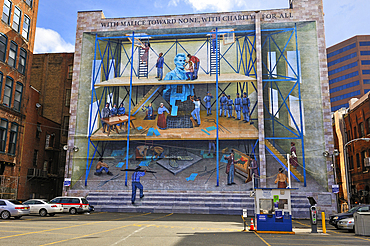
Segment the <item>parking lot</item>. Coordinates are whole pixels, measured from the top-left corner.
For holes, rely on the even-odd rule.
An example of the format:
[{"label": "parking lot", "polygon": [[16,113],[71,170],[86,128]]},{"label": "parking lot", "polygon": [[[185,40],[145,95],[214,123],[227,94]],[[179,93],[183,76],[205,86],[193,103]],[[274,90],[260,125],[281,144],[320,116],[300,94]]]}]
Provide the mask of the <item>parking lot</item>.
[{"label": "parking lot", "polygon": [[57,214],[53,217],[25,216],[18,220],[13,219],[5,220],[0,220],[0,245],[110,245],[239,245],[370,245],[370,238],[357,236],[344,230],[337,230],[328,225],[327,234],[320,233],[316,234],[310,234],[309,220],[293,220],[295,235],[277,234],[263,234],[252,232],[242,232],[243,224],[241,216],[209,215],[169,214],[135,213],[112,213],[96,212],[89,214],[79,214],[75,215],[65,214]]}]

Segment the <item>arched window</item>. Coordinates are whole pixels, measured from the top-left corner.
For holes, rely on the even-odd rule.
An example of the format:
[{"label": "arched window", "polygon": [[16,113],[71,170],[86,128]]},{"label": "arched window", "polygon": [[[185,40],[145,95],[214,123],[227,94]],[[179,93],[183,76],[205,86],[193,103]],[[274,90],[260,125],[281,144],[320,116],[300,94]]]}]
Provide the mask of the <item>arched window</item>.
[{"label": "arched window", "polygon": [[0,152],[5,152],[6,145],[6,141],[8,125],[8,121],[6,119],[2,118],[0,120]]},{"label": "arched window", "polygon": [[0,61],[6,62],[5,61],[7,45],[7,36],[5,34],[1,33],[0,34]]},{"label": "arched window", "polygon": [[27,53],[25,49],[21,48],[20,51],[19,60],[18,71],[23,74],[25,73],[26,64],[27,58]]},{"label": "arched window", "polygon": [[21,103],[23,90],[23,84],[19,82],[18,83],[17,81],[15,90],[14,105],[14,109],[18,111],[20,111],[21,107]]}]

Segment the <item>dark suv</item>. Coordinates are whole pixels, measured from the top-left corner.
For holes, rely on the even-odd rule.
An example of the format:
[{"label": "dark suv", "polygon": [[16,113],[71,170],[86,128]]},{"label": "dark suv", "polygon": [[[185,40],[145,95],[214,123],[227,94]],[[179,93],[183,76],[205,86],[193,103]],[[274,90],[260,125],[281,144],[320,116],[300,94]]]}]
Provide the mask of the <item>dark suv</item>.
[{"label": "dark suv", "polygon": [[329,217],[329,224],[333,225],[334,227],[338,228],[337,224],[339,220],[341,220],[347,218],[353,217],[353,214],[356,212],[369,212],[370,210],[370,205],[363,204],[355,207],[344,213],[342,213],[331,215]]}]

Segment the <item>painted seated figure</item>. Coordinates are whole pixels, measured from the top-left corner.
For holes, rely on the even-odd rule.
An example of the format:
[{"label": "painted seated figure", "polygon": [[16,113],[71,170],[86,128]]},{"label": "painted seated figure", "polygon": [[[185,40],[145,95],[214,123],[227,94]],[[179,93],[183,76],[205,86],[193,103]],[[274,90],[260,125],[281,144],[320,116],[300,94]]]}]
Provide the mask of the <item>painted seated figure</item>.
[{"label": "painted seated figure", "polygon": [[[166,85],[166,89],[162,92],[165,100],[169,101],[172,108],[171,112],[171,116],[177,116],[177,112],[178,108],[175,101],[180,100],[183,102],[187,100],[188,96],[194,96],[194,86],[189,84],[185,85],[175,85]],[[167,73],[164,80],[186,80],[186,72],[184,67],[186,59],[186,55],[184,53],[180,53],[175,56],[174,61],[175,65],[176,65],[175,69]]]}]

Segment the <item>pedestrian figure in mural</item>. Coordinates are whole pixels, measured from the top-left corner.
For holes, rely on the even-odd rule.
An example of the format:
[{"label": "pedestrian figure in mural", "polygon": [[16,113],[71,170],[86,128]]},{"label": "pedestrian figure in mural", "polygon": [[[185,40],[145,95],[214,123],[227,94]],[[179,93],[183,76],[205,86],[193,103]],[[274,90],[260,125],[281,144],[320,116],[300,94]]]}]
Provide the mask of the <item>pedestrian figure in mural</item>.
[{"label": "pedestrian figure in mural", "polygon": [[207,116],[212,115],[211,110],[212,112],[211,105],[211,100],[213,97],[210,92],[207,92],[207,95],[203,98],[205,99],[203,99],[206,105],[205,105],[207,112]]},{"label": "pedestrian figure in mural", "polygon": [[163,130],[167,128],[166,118],[164,113],[167,112],[169,114],[168,108],[164,107],[163,103],[160,103],[160,107],[158,109],[158,117],[157,124],[158,128],[162,129]]},{"label": "pedestrian figure in mural", "polygon": [[222,95],[220,99],[220,117],[222,116],[222,112],[224,112],[224,117],[226,117],[227,113],[227,100],[228,100],[225,93],[222,93]]},{"label": "pedestrian figure in mural", "polygon": [[193,119],[197,121],[198,126],[200,126],[201,122],[200,115],[200,97],[195,97],[195,99],[191,98],[190,98],[193,103],[194,103],[195,107],[195,108],[191,113],[191,114],[193,118]]},{"label": "pedestrian figure in mural", "polygon": [[102,174],[103,170],[107,173],[106,174],[110,175],[111,177],[113,174],[113,173],[109,171],[109,167],[108,164],[107,164],[103,162],[103,158],[99,158],[99,160],[96,166],[96,172],[93,174],[98,176]]},{"label": "pedestrian figure in mural", "polygon": [[197,79],[198,77],[198,72],[200,65],[200,60],[195,56],[190,55],[192,54],[188,54],[187,56],[189,59],[189,63],[190,61],[192,62],[194,67],[193,80]]},{"label": "pedestrian figure in mural", "polygon": [[233,108],[233,101],[230,97],[230,95],[228,95],[227,98],[227,106],[228,118],[235,118],[232,116]]},{"label": "pedestrian figure in mural", "polygon": [[158,78],[158,81],[161,81],[163,77],[163,71],[164,59],[162,51],[160,54],[159,52],[159,56],[156,63],[157,71],[157,76],[154,78]]},{"label": "pedestrian figure in mural", "polygon": [[228,161],[226,168],[226,174],[228,174],[227,179],[227,185],[231,185],[235,184],[234,180],[235,170],[234,164],[235,164],[241,159],[235,160],[234,159],[234,152],[232,149],[231,152],[229,156],[228,157],[224,157],[225,160],[229,160]]},{"label": "pedestrian figure in mural", "polygon": [[194,71],[193,64],[190,60],[188,63],[188,70],[186,67],[185,70],[189,72],[186,72],[186,78],[187,76],[186,80],[193,80],[194,76]]},{"label": "pedestrian figure in mural", "polygon": [[241,112],[242,100],[239,96],[239,93],[236,94],[237,97],[234,102],[234,105],[236,106],[234,106],[236,114],[236,118],[237,116],[236,120],[240,120],[241,118]]},{"label": "pedestrian figure in mural", "polygon": [[113,107],[110,111],[110,117],[115,116],[116,116],[118,112],[117,106],[115,103]]},{"label": "pedestrian figure in mural", "polygon": [[153,110],[152,103],[148,103],[150,104],[148,106],[144,106],[144,110],[146,111],[146,116],[148,119],[152,119],[153,115]]},{"label": "pedestrian figure in mural", "polygon": [[243,93],[242,104],[242,111],[244,119],[245,122],[249,122],[250,121],[250,117],[249,115],[250,111],[249,109],[250,105],[250,101],[248,97],[247,98],[247,93]]},{"label": "pedestrian figure in mural", "polygon": [[[124,103],[122,102],[119,107],[117,113],[117,115],[123,115],[125,114],[125,110]],[[117,125],[121,130],[125,125],[125,123],[120,123],[122,124],[117,124]]]},{"label": "pedestrian figure in mural", "polygon": [[286,188],[288,183],[288,179],[286,175],[284,174],[284,170],[283,168],[279,168],[279,172],[275,181],[275,185],[276,183],[278,184],[278,188]]},{"label": "pedestrian figure in mural", "polygon": [[215,53],[216,47],[216,39],[217,41],[216,31],[214,28],[211,32],[212,48],[212,53]]},{"label": "pedestrian figure in mural", "polygon": [[291,148],[290,150],[291,154],[289,158],[290,163],[294,168],[295,170],[298,166],[298,161],[296,151],[295,143],[293,142],[291,142]]},{"label": "pedestrian figure in mural", "polygon": [[209,147],[208,156],[212,155],[211,154],[211,151],[213,147],[213,153],[216,153],[216,140],[209,140]]},{"label": "pedestrian figure in mural", "polygon": [[136,195],[136,189],[139,189],[140,191],[140,198],[143,198],[144,196],[143,191],[143,187],[141,183],[140,182],[140,177],[144,176],[146,174],[146,170],[142,171],[140,171],[141,167],[139,166],[137,166],[134,173],[132,175],[132,196],[131,200],[133,205],[135,203]]},{"label": "pedestrian figure in mural", "polygon": [[[106,103],[105,108],[102,109],[101,113],[101,117],[102,119],[109,118],[110,112],[109,105],[110,104]],[[107,129],[105,129],[107,125],[105,122],[101,121],[101,122],[103,129],[103,133],[105,133],[105,130]]]},{"label": "pedestrian figure in mural", "polygon": [[250,160],[250,166],[248,167],[251,171],[251,175],[255,176],[254,177],[254,187],[257,188],[258,186],[258,176],[259,178],[258,171],[258,166],[257,162],[254,158],[254,156],[252,156]]},{"label": "pedestrian figure in mural", "polygon": [[144,52],[140,59],[141,59],[141,63],[145,63],[146,67],[148,64],[148,58],[150,46],[150,43],[148,42],[146,43],[142,46],[141,47],[144,51]]}]

